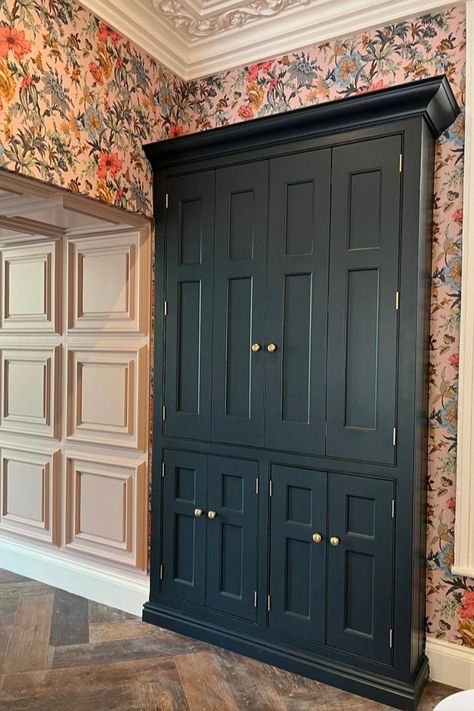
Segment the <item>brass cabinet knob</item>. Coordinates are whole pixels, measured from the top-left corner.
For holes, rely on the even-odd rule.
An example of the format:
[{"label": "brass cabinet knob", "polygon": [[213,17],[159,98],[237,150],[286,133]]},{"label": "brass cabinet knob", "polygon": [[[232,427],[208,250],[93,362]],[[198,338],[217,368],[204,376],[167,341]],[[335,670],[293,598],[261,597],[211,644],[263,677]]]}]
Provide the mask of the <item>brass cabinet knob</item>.
[{"label": "brass cabinet knob", "polygon": [[267,351],[271,353],[275,352],[277,349],[277,345],[273,343],[271,343],[267,345]]},{"label": "brass cabinet knob", "polygon": [[333,546],[338,546],[340,543],[340,538],[336,536],[332,536],[330,539],[330,544]]},{"label": "brass cabinet knob", "polygon": [[199,508],[196,508],[194,511],[194,516],[197,518],[201,517],[203,513],[203,509]]},{"label": "brass cabinet knob", "polygon": [[262,346],[258,343],[253,343],[251,347],[251,349],[253,352],[257,352],[261,350]]},{"label": "brass cabinet knob", "polygon": [[318,533],[314,533],[312,536],[312,539],[314,543],[318,544],[322,542],[323,538],[322,534]]},{"label": "brass cabinet knob", "polygon": [[210,510],[207,515],[210,520],[214,520],[216,517],[218,512]]}]

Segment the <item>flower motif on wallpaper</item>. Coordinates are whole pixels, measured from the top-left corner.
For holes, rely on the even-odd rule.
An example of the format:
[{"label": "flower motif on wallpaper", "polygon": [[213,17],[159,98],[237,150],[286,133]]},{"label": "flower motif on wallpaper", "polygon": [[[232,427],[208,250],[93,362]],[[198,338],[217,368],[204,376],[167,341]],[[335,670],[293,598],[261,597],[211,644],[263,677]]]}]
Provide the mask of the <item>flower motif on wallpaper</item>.
[{"label": "flower motif on wallpaper", "polygon": [[[151,213],[151,172],[142,150],[143,143],[177,134],[179,102],[174,99],[180,82],[173,73],[160,66],[145,53],[72,0],[53,3],[42,0],[4,0],[0,5],[0,143],[0,165],[130,209]],[[160,103],[166,91],[169,101]]]}]

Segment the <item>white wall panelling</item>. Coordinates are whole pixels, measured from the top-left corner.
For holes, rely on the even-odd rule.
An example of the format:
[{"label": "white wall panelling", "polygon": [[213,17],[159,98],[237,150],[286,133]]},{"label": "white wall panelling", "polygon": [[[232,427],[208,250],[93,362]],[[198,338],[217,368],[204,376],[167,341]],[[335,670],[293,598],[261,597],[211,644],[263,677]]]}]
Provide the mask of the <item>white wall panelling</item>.
[{"label": "white wall panelling", "polygon": [[67,480],[66,545],[72,549],[101,556],[140,568],[145,568],[147,543],[143,535],[140,535],[141,528],[140,524],[146,516],[146,462],[137,463],[120,458],[95,459],[69,455],[66,462]]},{"label": "white wall panelling", "polygon": [[111,446],[118,445],[146,450],[146,427],[148,354],[146,346],[127,348],[125,342],[85,348],[81,338],[81,347],[68,347],[68,400],[67,431],[68,439],[95,442]]},{"label": "white wall panelling", "polygon": [[60,452],[56,451],[50,454],[44,452],[25,449],[15,449],[3,447],[0,454],[1,505],[0,514],[0,530],[24,535],[53,544],[59,544],[59,484]]},{"label": "white wall panelling", "polygon": [[60,285],[60,241],[56,240],[8,247],[1,250],[3,293],[1,319],[1,328],[6,332],[24,331],[45,333],[58,331],[60,327],[60,311],[61,301],[59,289]]},{"label": "white wall panelling", "polygon": [[79,239],[70,238],[68,242],[68,327],[71,332],[78,331],[119,332],[146,333],[148,318],[147,309],[148,293],[143,292],[143,282],[148,280],[142,270],[149,267],[143,236],[139,231],[114,234],[104,237],[96,236]]},{"label": "white wall panelling", "polygon": [[56,438],[60,436],[59,429],[61,346],[26,345],[23,341],[8,345],[0,345],[1,391],[0,430],[7,430],[12,432]]},{"label": "white wall panelling", "polygon": [[147,220],[53,188],[12,176],[11,197],[0,173],[0,249],[1,271],[0,304],[0,568],[3,564],[2,549],[9,560],[9,544],[32,547],[32,556],[24,555],[24,574],[38,575],[38,554],[51,568],[41,577],[61,588],[63,581],[53,576],[62,570],[72,586],[74,569],[81,570],[81,594],[97,599],[97,582],[104,572],[116,571],[117,583],[106,587],[112,597],[100,600],[117,604],[116,596],[123,600],[128,589],[135,602],[146,586],[147,550],[149,391],[149,306],[151,286],[151,236]]}]

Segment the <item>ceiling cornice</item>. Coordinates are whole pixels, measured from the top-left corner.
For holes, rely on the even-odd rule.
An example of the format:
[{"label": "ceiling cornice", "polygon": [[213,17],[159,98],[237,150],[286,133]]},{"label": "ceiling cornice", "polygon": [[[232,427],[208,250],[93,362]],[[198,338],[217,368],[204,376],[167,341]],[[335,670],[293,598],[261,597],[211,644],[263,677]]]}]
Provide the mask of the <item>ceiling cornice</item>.
[{"label": "ceiling cornice", "polygon": [[[156,6],[165,4],[158,0],[81,0],[82,4],[118,31],[134,42],[185,80],[194,79],[291,51],[365,29],[393,22],[407,16],[451,6],[453,2],[430,0],[289,0],[271,3],[267,0],[202,0],[169,0],[166,11],[160,12]],[[203,31],[196,31],[196,25],[189,31],[189,22],[182,25],[173,14],[172,7],[177,4],[186,7],[185,13],[200,18]],[[239,24],[232,13],[248,10],[251,5],[254,9],[251,17]],[[206,21],[216,26],[215,31],[206,31]],[[263,6],[266,14],[260,15],[256,9],[259,4]],[[271,7],[277,8],[274,13],[270,12]]]}]

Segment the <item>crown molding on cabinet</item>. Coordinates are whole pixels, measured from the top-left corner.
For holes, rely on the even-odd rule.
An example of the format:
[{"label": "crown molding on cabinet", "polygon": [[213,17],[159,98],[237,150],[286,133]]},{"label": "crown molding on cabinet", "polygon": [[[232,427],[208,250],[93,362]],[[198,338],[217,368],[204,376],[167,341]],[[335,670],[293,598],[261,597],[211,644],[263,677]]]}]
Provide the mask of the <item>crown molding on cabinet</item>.
[{"label": "crown molding on cabinet", "polygon": [[339,3],[332,0],[235,0],[210,1],[206,0],[135,0],[132,4],[126,0],[81,0],[82,4],[142,48],[185,80],[197,78],[321,42],[378,25],[392,22],[414,13],[420,13],[452,5],[448,2],[432,0],[345,0]]}]

